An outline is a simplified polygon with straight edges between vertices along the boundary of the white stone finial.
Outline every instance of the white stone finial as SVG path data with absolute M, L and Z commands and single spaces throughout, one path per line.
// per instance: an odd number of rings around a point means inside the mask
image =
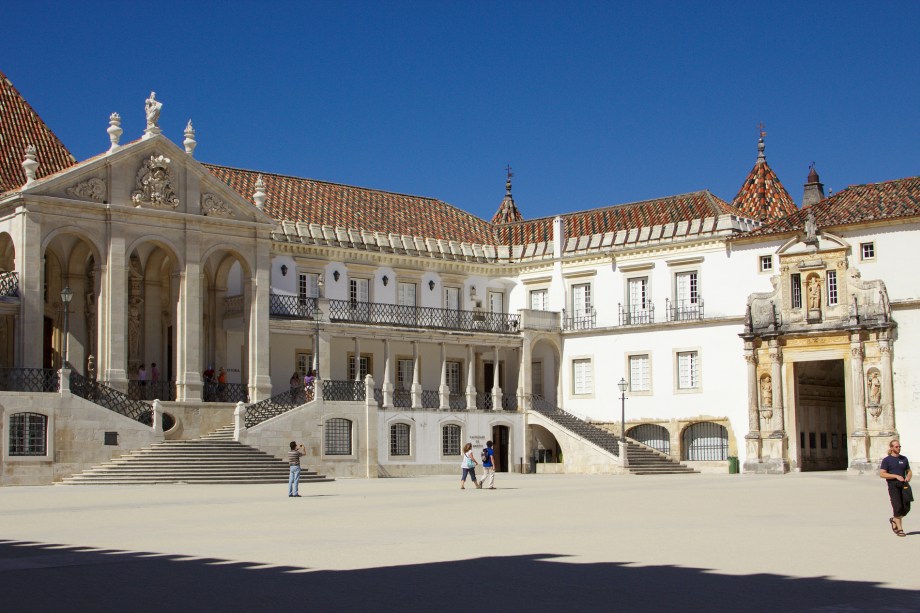
M 158 125 L 158 121 L 163 104 L 155 98 L 155 92 L 151 91 L 149 98 L 145 102 L 146 125 L 146 129 L 144 134 L 144 138 L 149 138 L 162 132 Z
M 121 127 L 121 117 L 116 111 L 110 115 L 109 120 L 110 124 L 107 130 L 110 138 L 111 144 L 109 151 L 113 151 L 119 147 L 119 143 L 123 130 Z
M 265 186 L 261 173 L 257 178 L 253 199 L 256 205 L 261 211 L 267 198 L 267 193 L 265 190 Z
M 185 139 L 183 143 L 185 151 L 189 156 L 193 155 L 194 150 L 197 145 L 197 141 L 195 139 L 195 131 L 193 127 L 191 119 L 190 118 L 184 132 Z
M 36 171 L 40 164 L 37 160 L 37 155 L 36 146 L 29 144 L 25 150 L 25 158 L 22 163 L 22 165 L 26 178 L 25 188 L 34 183 L 36 176 Z

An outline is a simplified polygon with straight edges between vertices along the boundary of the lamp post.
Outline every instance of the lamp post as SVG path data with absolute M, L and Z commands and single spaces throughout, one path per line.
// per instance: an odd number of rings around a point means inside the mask
M 64 324 L 64 334 L 62 348 L 62 368 L 67 368 L 68 358 L 69 315 L 69 305 L 73 296 L 73 292 L 68 284 L 61 292 L 61 299 L 63 304 Z
M 628 386 L 627 381 L 622 376 L 617 385 L 621 393 L 621 429 L 620 442 L 625 444 L 625 392 Z
M 319 342 L 320 320 L 324 313 L 318 307 L 314 307 L 313 316 L 315 326 L 314 337 L 313 369 L 315 378 L 320 380 L 319 365 Z

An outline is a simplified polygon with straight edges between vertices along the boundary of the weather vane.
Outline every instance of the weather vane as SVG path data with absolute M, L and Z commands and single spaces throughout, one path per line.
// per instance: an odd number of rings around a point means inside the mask
M 765 129 L 764 131 L 765 126 L 763 122 L 760 122 L 757 127 L 758 127 L 760 138 L 762 138 L 766 136 L 766 134 Z

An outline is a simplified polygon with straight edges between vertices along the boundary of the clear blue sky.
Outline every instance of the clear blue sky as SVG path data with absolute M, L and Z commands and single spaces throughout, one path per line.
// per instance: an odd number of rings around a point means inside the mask
M 730 201 L 756 159 L 756 124 L 766 123 L 768 160 L 798 203 L 811 160 L 828 188 L 920 175 L 920 2 L 367 2 L 85 2 L 4 2 L 4 34 L 0 39 L 0 67 L 75 155 L 81 160 L 107 149 L 107 115 L 116 110 L 123 116 L 124 143 L 143 132 L 143 101 L 152 89 L 164 103 L 160 126 L 177 143 L 190 117 L 198 132 L 198 160 L 439 198 L 489 220 L 504 194 L 504 167 L 514 166 L 514 197 L 526 219 L 708 188 Z

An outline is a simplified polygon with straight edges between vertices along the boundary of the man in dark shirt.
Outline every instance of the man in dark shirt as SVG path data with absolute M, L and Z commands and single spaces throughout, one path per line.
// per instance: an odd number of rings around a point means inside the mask
M 289 497 L 300 497 L 299 492 L 299 482 L 301 470 L 300 460 L 305 454 L 305 450 L 302 444 L 298 446 L 295 441 L 291 441 L 288 456 L 290 466 L 289 483 Z
M 901 446 L 899 440 L 892 440 L 889 444 L 889 455 L 881 461 L 879 476 L 887 481 L 889 495 L 894 515 L 889 520 L 893 532 L 900 537 L 905 537 L 902 524 L 902 519 L 910 510 L 910 492 L 909 485 L 912 475 L 907 456 L 900 455 Z

